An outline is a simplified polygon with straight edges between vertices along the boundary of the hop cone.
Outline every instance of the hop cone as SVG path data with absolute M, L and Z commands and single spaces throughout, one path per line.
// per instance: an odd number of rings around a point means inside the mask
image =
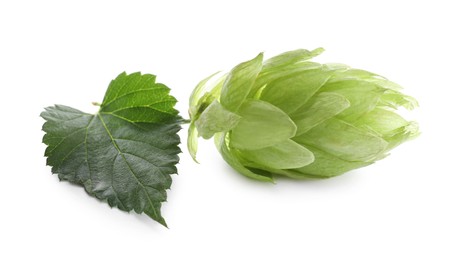
M 321 53 L 324 49 L 317 49 L 313 51 L 299 50 L 287 52 L 264 61 L 262 53 L 253 59 L 238 65 L 221 77 L 214 75 L 200 82 L 190 97 L 190 114 L 191 122 L 189 131 L 188 146 L 191 155 L 195 160 L 198 136 L 208 139 L 214 136 L 217 147 L 225 161 L 237 171 L 248 177 L 264 181 L 273 181 L 273 176 L 278 174 L 296 178 L 323 178 L 336 176 L 351 170 L 369 165 L 386 156 L 391 149 L 417 135 L 418 128 L 416 123 L 407 121 L 394 112 L 400 107 L 412 109 L 418 104 L 412 97 L 402 94 L 398 85 L 376 74 L 338 64 L 321 64 L 310 61 L 313 57 Z

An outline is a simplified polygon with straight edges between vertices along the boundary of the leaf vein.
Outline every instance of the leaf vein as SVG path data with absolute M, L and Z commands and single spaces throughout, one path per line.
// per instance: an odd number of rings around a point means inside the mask
M 49 154 L 51 153 L 64 142 L 64 140 L 80 131 L 85 130 L 85 128 L 79 128 L 78 130 L 74 131 L 71 133 L 63 137 L 55 137 L 56 140 L 58 138 L 62 140 L 59 143 L 54 146 L 53 147 L 48 153 Z
M 114 184 L 114 174 L 111 174 L 111 188 L 114 194 L 117 201 L 119 201 L 120 204 L 123 210 L 128 211 L 127 207 L 125 206 L 119 198 L 117 192 L 115 191 Z M 116 154 L 116 156 L 114 156 L 114 161 L 113 159 L 111 171 L 112 173 L 114 170 L 115 160 L 116 162 L 117 156 L 120 154 Z
M 112 100 L 108 102 L 106 102 L 102 108 L 105 107 L 109 106 L 112 103 L 124 97 L 134 93 L 148 91 L 152 91 L 157 89 L 161 89 L 161 87 L 156 87 L 158 88 L 152 87 L 150 88 L 140 89 L 125 93 L 125 94 L 118 96 Z
M 139 186 L 141 186 L 150 205 L 150 206 L 153 210 L 153 212 L 156 212 L 156 208 L 154 207 L 153 202 L 150 197 L 146 189 L 146 188 L 140 181 L 127 160 L 120 149 L 112 135 L 103 119 L 99 113 L 98 116 L 102 123 L 114 146 L 117 150 L 123 159 L 130 171 L 133 176 L 137 182 Z
M 152 107 L 149 105 L 145 105 L 141 106 L 137 106 L 129 107 L 122 108 L 111 112 L 113 113 L 134 108 L 145 108 L 155 110 L 157 112 L 169 115 L 174 115 L 171 113 L 168 112 L 170 111 L 166 111 L 156 108 Z

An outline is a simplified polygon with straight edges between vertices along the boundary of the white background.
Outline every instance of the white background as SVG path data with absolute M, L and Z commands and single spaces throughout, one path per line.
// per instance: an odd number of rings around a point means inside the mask
M 426 259 L 463 259 L 463 247 L 462 92 L 462 10 L 457 1 L 261 1 L 24 1 L 0 1 L 0 136 L 2 140 L 0 148 L 0 259 Z M 48 105 L 63 104 L 89 112 L 97 110 L 89 103 L 102 100 L 107 84 L 122 71 L 158 74 L 158 80 L 172 88 L 172 93 L 179 101 L 177 108 L 185 118 L 189 94 L 198 81 L 216 71 L 227 69 L 264 51 L 267 57 L 296 48 L 312 49 L 323 46 L 327 51 L 315 60 L 322 62 L 338 62 L 379 73 L 404 86 L 405 92 L 419 99 L 421 107 L 407 116 L 420 122 L 422 136 L 394 150 L 391 156 L 371 166 L 329 180 L 299 181 L 279 179 L 276 185 L 251 181 L 232 171 L 222 160 L 211 142 L 200 142 L 199 165 L 190 160 L 183 142 L 180 164 L 162 211 L 169 225 L 169 230 L 146 217 L 122 212 L 86 195 L 82 189 L 59 180 L 44 163 L 40 112 Z M 181 130 L 180 137 L 186 143 L 186 130 Z

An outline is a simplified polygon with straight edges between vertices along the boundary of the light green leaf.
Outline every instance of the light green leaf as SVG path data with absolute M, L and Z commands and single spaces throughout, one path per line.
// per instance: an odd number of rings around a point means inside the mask
M 217 73 L 205 79 L 199 83 L 195 89 L 190 97 L 190 102 L 189 115 L 191 120 L 188 132 L 187 146 L 190 154 L 194 161 L 198 163 L 196 158 L 198 143 L 198 139 L 199 135 L 198 130 L 195 126 L 196 122 L 204 111 L 214 102 L 219 98 L 221 89 L 225 80 L 226 75 L 224 75 L 215 80 L 212 81 L 212 79 Z M 205 88 L 212 88 L 209 92 L 205 92 Z M 199 95 L 203 95 L 200 98 Z
M 386 90 L 372 83 L 366 81 L 352 80 L 344 80 L 346 81 L 329 82 L 323 86 L 320 90 L 320 92 L 326 92 L 335 93 L 344 96 L 350 102 L 350 106 L 339 114 L 338 117 L 348 121 L 356 120 L 356 119 L 375 108 L 382 94 Z
M 129 75 L 124 73 L 111 82 L 101 109 L 96 115 L 91 115 L 69 107 L 59 105 L 47 108 L 41 115 L 46 121 L 43 126 L 44 136 L 43 141 L 47 146 L 45 154 L 47 158 L 47 165 L 52 166 L 52 172 L 57 174 L 59 178 L 83 186 L 89 194 L 107 202 L 112 207 L 116 207 L 124 211 L 129 211 L 133 210 L 138 213 L 144 213 L 160 223 L 166 225 L 160 211 L 161 203 L 166 200 L 166 191 L 171 185 L 171 175 L 177 172 L 175 166 L 178 162 L 179 144 L 180 140 L 177 133 L 180 129 L 178 113 L 173 107 L 174 103 L 173 98 L 167 97 L 169 90 L 165 85 L 154 83 L 154 75 L 143 75 L 136 73 Z M 166 107 L 159 113 L 153 110 L 148 113 L 137 114 L 133 111 L 122 114 L 116 113 L 128 107 L 129 102 L 134 108 L 167 100 L 171 107 Z M 150 123 L 138 123 L 141 121 Z
M 219 99 L 221 88 L 224 82 L 226 75 L 222 76 L 215 80 L 211 80 L 217 73 L 205 79 L 198 84 L 193 92 L 190 97 L 189 115 L 191 120 L 194 121 L 198 119 L 200 115 L 214 100 Z M 211 90 L 208 92 L 206 92 L 206 88 Z
M 280 69 L 283 67 L 300 62 L 307 61 L 314 57 L 319 55 L 325 50 L 322 48 L 318 48 L 312 51 L 309 51 L 305 49 L 299 49 L 291 51 L 286 52 L 273 57 L 265 61 L 263 65 L 262 72 L 264 73 L 270 70 Z
M 190 96 L 189 103 L 190 108 L 193 107 L 197 106 L 199 103 L 200 98 L 204 95 L 207 84 L 211 79 L 219 73 L 220 72 L 217 72 L 204 79 L 199 82 L 192 92 Z
M 369 129 L 375 132 L 388 142 L 388 146 L 387 151 L 395 147 L 403 142 L 412 138 L 418 135 L 418 125 L 414 122 L 409 122 L 404 119 L 399 115 L 391 111 L 384 109 L 380 108 L 376 108 L 365 115 L 355 122 L 355 126 L 359 128 Z
M 374 162 L 352 161 L 347 161 L 339 158 L 333 155 L 318 149 L 310 146 L 305 146 L 312 151 L 315 157 L 315 161 L 312 163 L 306 166 L 288 171 L 290 173 L 296 174 L 295 177 L 318 178 L 325 178 L 337 176 L 351 170 L 366 166 L 371 164 Z
M 253 59 L 246 62 L 240 64 L 233 68 L 227 77 L 222 88 L 220 102 L 226 109 L 232 112 L 237 112 L 243 102 L 248 95 L 254 83 L 257 76 L 261 70 L 262 66 L 263 54 L 261 53 Z
M 199 135 L 205 139 L 211 138 L 215 133 L 220 132 L 226 132 L 230 130 L 237 125 L 241 117 L 238 115 L 227 110 L 215 99 L 206 109 L 195 122 L 195 125 L 198 131 Z
M 413 97 L 405 95 L 397 91 L 393 90 L 386 90 L 382 96 L 381 95 L 380 99 L 378 103 L 378 106 L 389 107 L 389 108 L 398 109 L 399 107 L 403 107 L 409 110 L 411 110 L 417 107 L 418 107 L 418 102 Z
M 268 84 L 263 90 L 260 96 L 260 100 L 266 101 L 278 107 L 286 113 L 292 113 L 304 104 L 319 90 L 322 85 L 326 83 L 329 78 L 331 73 L 316 69 L 311 70 L 303 71 L 283 77 Z
M 364 129 L 360 129 L 341 120 L 333 118 L 319 125 L 302 135 L 295 137 L 293 140 L 305 146 L 314 147 L 347 161 L 362 161 L 367 162 L 373 160 L 382 154 L 388 146 L 387 142 L 372 132 Z
M 372 130 L 380 134 L 380 135 L 384 135 L 399 128 L 408 124 L 408 122 L 399 115 L 391 111 L 380 108 L 376 108 L 364 115 L 360 118 L 353 124 L 359 128 L 367 128 Z
M 241 107 L 238 113 L 242 117 L 238 124 L 231 130 L 230 141 L 230 146 L 234 148 L 251 150 L 255 149 L 259 149 L 277 144 L 294 136 L 297 130 L 296 126 L 289 116 L 280 109 L 266 102 L 258 100 L 247 100 Z
M 336 80 L 341 73 L 350 69 L 350 66 L 340 63 L 326 63 L 322 65 L 324 69 L 334 71 L 336 71 L 336 73 L 331 76 L 330 82 L 332 82 L 336 81 Z
M 191 122 L 189 126 L 188 131 L 187 145 L 189 153 L 195 162 L 198 163 L 197 159 L 196 158 L 198 146 L 198 132 L 195 126 L 194 122 Z
M 113 115 L 124 119 L 131 122 L 157 122 L 177 116 L 178 112 L 173 107 L 177 102 L 175 98 L 169 95 L 170 89 L 164 85 L 155 82 L 155 76 L 148 74 L 142 75 L 139 73 L 135 73 L 128 75 L 124 72 L 111 82 L 108 88 L 100 109 L 100 113 L 109 113 Z
M 410 140 L 420 135 L 419 130 L 418 123 L 413 121 L 412 122 L 408 122 L 407 124 L 388 133 L 384 135 L 383 136 L 383 140 L 384 139 L 388 142 L 388 146 L 386 151 L 388 151 L 394 148 L 404 142 Z
M 273 175 L 277 174 L 296 179 L 300 179 L 319 178 L 324 178 L 319 176 L 314 176 L 307 174 L 302 173 L 297 171 L 293 169 L 278 169 L 267 167 L 264 166 L 256 163 L 250 162 L 246 162 L 245 166 L 250 169 L 254 172 L 257 172 L 261 174 Z
M 399 91 L 403 89 L 401 86 L 394 82 L 387 80 L 387 79 L 380 76 L 377 76 L 373 78 L 364 79 L 367 81 L 375 84 L 381 87 L 386 89 L 395 91 Z
M 353 69 L 346 67 L 346 69 L 337 70 L 333 75 L 329 82 L 334 82 L 348 80 L 350 79 L 370 82 L 380 87 L 397 91 L 399 91 L 403 88 L 401 86 L 377 74 L 368 71 L 357 69 Z
M 248 96 L 251 97 L 257 98 L 261 97 L 258 94 L 262 92 L 262 88 L 263 88 L 268 84 L 274 81 L 279 79 L 299 72 L 308 71 L 314 69 L 318 69 L 322 67 L 322 65 L 318 63 L 307 61 L 293 63 L 278 67 L 278 69 L 267 70 L 265 71 L 261 71 L 258 76 Z
M 289 169 L 302 167 L 311 163 L 314 161 L 314 157 L 311 151 L 293 141 L 289 139 L 271 146 L 260 149 L 254 150 L 241 150 L 242 155 L 248 160 L 252 161 L 258 164 L 269 168 L 280 169 Z
M 328 92 L 318 94 L 314 97 L 307 103 L 295 112 L 290 115 L 292 119 L 297 125 L 297 131 L 296 136 L 303 134 L 324 121 L 329 119 L 338 114 L 349 107 L 350 105 L 349 101 L 344 97 L 339 94 Z
M 269 182 L 273 182 L 273 176 L 270 174 L 254 172 L 249 169 L 242 164 L 240 158 L 241 160 L 239 153 L 227 144 L 227 133 L 220 133 L 215 136 L 215 143 L 224 160 L 234 169 L 243 175 L 247 177 L 261 181 Z
M 216 88 L 211 91 L 212 92 L 207 92 L 203 95 L 199 101 L 198 105 L 190 109 L 189 113 L 191 118 L 192 122 L 196 121 L 207 108 L 211 103 L 218 99 L 215 92 Z M 221 86 L 216 86 L 219 87 Z
M 374 73 L 367 71 L 358 69 L 354 69 L 347 67 L 349 66 L 343 65 L 346 67 L 340 66 L 339 66 L 336 72 L 335 72 L 330 80 L 330 82 L 335 82 L 347 80 L 362 80 L 375 78 L 380 77 L 380 76 Z

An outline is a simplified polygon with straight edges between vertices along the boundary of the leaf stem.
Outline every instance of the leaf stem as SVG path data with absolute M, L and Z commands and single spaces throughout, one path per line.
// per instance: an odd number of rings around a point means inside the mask
M 181 124 L 187 124 L 191 123 L 191 120 L 190 119 L 186 119 L 182 118 L 180 121 Z

